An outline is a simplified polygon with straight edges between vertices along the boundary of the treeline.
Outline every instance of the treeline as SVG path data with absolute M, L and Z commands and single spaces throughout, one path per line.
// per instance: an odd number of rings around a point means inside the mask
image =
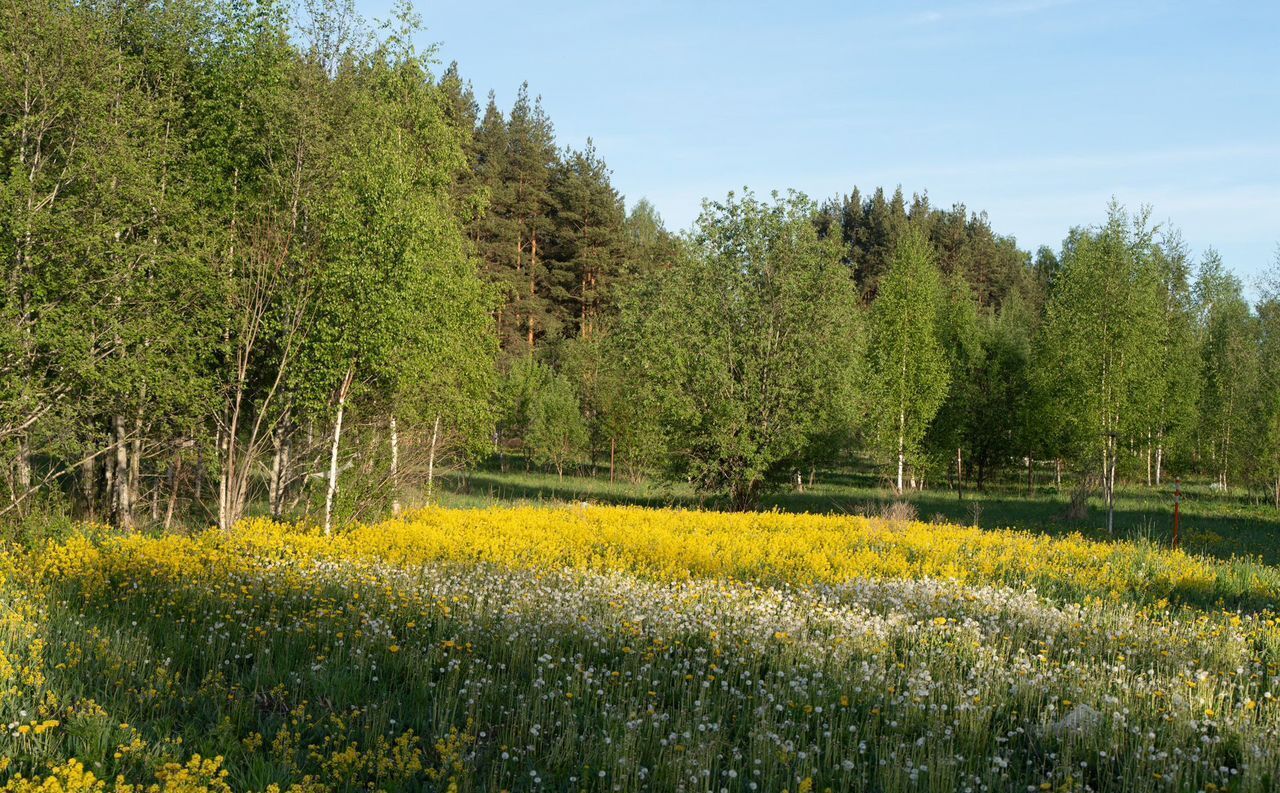
M 838 464 L 855 452 L 870 452 L 885 464 L 886 484 L 900 492 L 930 483 L 982 488 L 995 472 L 1022 468 L 1029 492 L 1048 476 L 1059 489 L 1067 476 L 1079 510 L 1089 492 L 1100 490 L 1111 505 L 1118 479 L 1157 487 L 1172 474 L 1209 476 L 1220 490 L 1245 489 L 1280 506 L 1280 259 L 1260 284 L 1256 304 L 1211 248 L 1196 263 L 1175 228 L 1152 225 L 1147 209 L 1133 215 L 1113 202 L 1100 225 L 1071 229 L 1058 253 L 1043 248 L 1033 257 L 990 230 L 984 216 L 931 208 L 924 196 L 863 199 L 855 193 L 819 206 L 796 194 L 762 202 L 751 194 L 706 206 L 672 268 L 641 281 L 619 312 L 615 334 L 601 346 L 617 382 L 602 392 L 627 394 L 620 404 L 634 438 L 611 426 L 598 437 L 627 438 L 628 453 L 650 442 L 648 463 L 744 506 L 755 504 L 762 490 L 788 482 L 802 488 L 817 467 Z M 602 388 L 593 382 L 579 387 L 590 415 L 610 413 L 588 396 Z
M 392 500 L 407 466 L 433 465 L 441 452 L 488 442 L 496 346 L 490 315 L 492 294 L 470 253 L 463 220 L 483 202 L 467 189 L 472 132 L 454 121 L 447 96 L 411 43 L 416 21 L 407 10 L 377 38 L 343 5 L 319 5 L 295 20 L 282 2 L 37 2 L 3 4 L 0 21 L 0 113 L 3 165 L 0 253 L 5 261 L 0 381 L 0 439 L 8 459 L 9 515 L 49 498 L 126 527 L 143 517 L 168 526 L 176 513 L 229 526 L 250 510 L 311 513 L 325 523 Z
M 1280 496 L 1280 284 L 1265 285 L 1255 306 L 1212 251 L 1196 265 L 1178 235 L 1113 206 L 1103 225 L 1072 230 L 1061 249 L 1029 255 L 964 207 L 936 208 L 923 196 L 857 192 L 818 205 L 795 193 L 763 201 L 750 194 L 708 204 L 690 232 L 675 237 L 644 200 L 627 209 L 595 148 L 561 149 L 541 104 L 523 87 L 510 109 L 479 102 L 455 65 L 441 71 L 411 44 L 419 23 L 406 6 L 377 35 L 341 1 L 315 3 L 296 16 L 285 3 L 41 0 L 0 10 L 0 253 L 7 269 L 0 337 L 0 438 L 10 496 L 0 518 L 53 508 L 129 526 L 187 520 L 228 526 L 250 512 L 341 521 L 399 508 L 401 499 L 429 497 L 438 469 L 490 455 L 563 471 L 589 464 L 619 477 L 669 476 L 748 508 L 770 487 L 804 487 L 818 470 L 871 451 L 897 490 L 934 484 L 980 488 L 996 472 L 1024 466 L 1031 487 L 1040 468 L 1109 494 L 1118 477 L 1158 483 L 1173 470 Z

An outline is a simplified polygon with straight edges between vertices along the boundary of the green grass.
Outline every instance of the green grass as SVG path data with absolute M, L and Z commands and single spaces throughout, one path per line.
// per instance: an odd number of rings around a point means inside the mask
M 874 515 L 891 503 L 904 499 L 913 506 L 920 520 L 993 528 L 1015 528 L 1058 536 L 1076 532 L 1092 539 L 1144 540 L 1163 545 L 1171 543 L 1173 524 L 1173 484 L 1149 488 L 1144 485 L 1122 485 L 1117 490 L 1114 538 L 1107 535 L 1105 506 L 1099 495 L 1090 499 L 1090 513 L 1083 521 L 1065 518 L 1070 498 L 1069 486 L 1065 480 L 1061 493 L 1048 478 L 1028 496 L 1025 482 L 997 481 L 982 491 L 967 488 L 961 496 L 951 489 L 925 489 L 897 498 L 870 466 L 860 465 L 849 469 L 819 472 L 813 485 L 802 492 L 784 491 L 765 496 L 760 508 L 792 512 Z M 494 463 L 444 476 L 436 498 L 445 507 L 472 508 L 514 503 L 543 504 L 582 502 L 652 506 L 723 507 L 714 500 L 701 499 L 689 486 L 646 480 L 635 482 L 620 478 L 610 483 L 607 473 L 558 475 L 529 468 L 517 459 L 503 471 Z M 1181 546 L 1190 551 L 1225 559 L 1242 556 L 1256 557 L 1269 564 L 1280 564 L 1280 510 L 1242 495 L 1216 492 L 1205 483 L 1184 483 L 1180 523 Z

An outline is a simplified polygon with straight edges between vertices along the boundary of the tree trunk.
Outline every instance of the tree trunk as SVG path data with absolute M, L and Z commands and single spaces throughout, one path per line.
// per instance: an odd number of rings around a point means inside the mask
M 400 488 L 399 483 L 399 452 L 397 420 L 394 414 L 389 417 L 390 450 L 391 454 L 390 465 L 390 484 L 392 491 L 392 514 L 398 516 L 401 512 L 401 503 L 399 499 Z
M 515 281 L 519 281 L 523 276 L 523 229 L 519 229 L 516 235 L 515 254 Z M 522 318 L 518 308 L 519 302 L 514 303 L 517 307 L 512 313 L 511 326 L 512 330 L 510 344 L 514 347 L 521 331 Z M 513 287 L 513 297 L 516 290 Z
M 903 486 L 905 459 L 905 411 L 900 411 L 900 416 L 898 444 L 897 491 L 900 495 L 903 491 Z
M 436 452 L 439 434 L 441 416 L 438 413 L 435 418 L 429 450 L 428 463 L 427 503 L 430 504 L 433 496 L 434 474 Z
M 594 281 L 590 268 L 584 268 L 581 280 L 581 303 L 580 334 L 581 338 L 585 340 L 590 338 L 591 329 L 590 318 L 590 299 L 591 287 Z
M 1061 480 L 1062 468 L 1062 462 L 1061 458 L 1055 458 L 1055 488 L 1060 491 L 1062 484 Z
M 1233 386 L 1228 392 L 1225 435 L 1225 441 L 1223 446 L 1221 463 L 1222 469 L 1222 488 L 1224 495 L 1228 493 L 1228 469 L 1230 465 L 1231 433 L 1233 419 L 1234 397 L 1235 390 Z
M 272 444 L 273 448 L 268 491 L 269 507 L 273 518 L 277 518 L 277 508 L 281 501 L 281 489 L 283 473 L 282 469 L 284 449 L 283 433 L 285 428 L 282 420 L 272 434 Z
M 1115 479 L 1117 463 L 1116 457 L 1115 436 L 1113 434 L 1108 436 L 1107 449 L 1104 455 L 1108 460 L 1109 466 L 1109 471 L 1104 470 L 1104 477 L 1107 500 L 1108 515 L 1107 520 L 1107 530 L 1109 536 L 1114 536 L 1114 499 Z
M 1157 487 L 1161 484 L 1162 480 L 1163 443 L 1158 443 L 1156 447 L 1155 458 L 1155 475 L 1154 480 Z
M 230 530 L 230 520 L 228 512 L 228 503 L 229 473 L 227 464 L 228 454 L 227 430 L 220 428 L 217 434 L 217 443 L 220 462 L 218 480 L 218 528 L 224 531 Z
M 112 419 L 115 433 L 114 477 L 116 490 L 115 497 L 117 527 L 126 530 L 133 528 L 130 486 L 130 468 L 124 416 L 117 413 Z
M 615 477 L 615 463 L 616 439 L 611 437 L 610 440 L 610 461 L 609 465 L 610 481 L 611 485 L 614 481 Z
M 97 473 L 96 456 L 90 456 L 83 465 L 81 472 L 81 481 L 82 495 L 86 512 L 92 521 L 96 518 L 96 501 Z
M 1147 483 L 1148 487 L 1152 486 L 1154 481 L 1153 476 L 1153 440 L 1149 432 L 1146 454 Z
M 182 458 L 180 450 L 175 453 L 175 459 L 171 465 L 169 479 L 169 496 L 163 525 L 164 531 L 168 531 L 171 525 L 176 506 L 181 478 Z
M 140 467 L 141 457 L 141 443 L 143 420 L 141 406 L 134 422 L 133 430 L 134 436 L 130 445 L 129 473 L 128 490 L 131 510 L 135 508 L 141 492 Z M 144 397 L 146 392 L 144 387 L 143 391 Z
M 346 401 L 354 376 L 354 366 L 350 366 L 339 390 L 335 423 L 331 449 L 326 496 L 324 522 L 324 535 L 329 536 L 332 531 L 332 522 L 334 498 L 337 490 L 338 460 L 341 434 Z
M 32 478 L 32 472 L 30 442 L 28 436 L 24 434 L 17 439 L 16 470 L 17 490 L 21 493 L 25 493 L 31 488 Z
M 272 508 L 272 515 L 274 519 L 279 520 L 283 517 L 290 484 L 293 478 L 291 466 L 292 462 L 292 447 L 294 434 L 291 428 L 286 431 L 281 448 L 280 473 L 280 481 L 277 496 L 277 501 Z
M 536 230 L 531 235 L 531 252 L 529 272 L 529 287 L 530 301 L 528 319 L 528 350 L 531 358 L 533 354 L 535 341 L 535 328 L 534 305 L 536 297 L 536 269 L 537 243 Z
M 204 484 L 205 474 L 203 462 L 203 447 L 197 443 L 196 446 L 196 463 L 195 480 L 193 497 L 194 503 L 198 504 L 202 502 L 202 496 Z
M 116 509 L 115 472 L 115 443 L 114 424 L 108 431 L 109 442 L 104 455 L 104 484 L 103 495 L 105 511 L 105 516 L 109 522 L 114 522 Z
M 1034 495 L 1034 461 L 1033 454 L 1029 451 L 1027 455 L 1027 494 L 1029 498 Z

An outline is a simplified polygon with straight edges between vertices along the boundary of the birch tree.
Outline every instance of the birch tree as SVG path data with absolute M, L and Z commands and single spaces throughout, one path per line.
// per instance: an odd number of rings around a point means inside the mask
M 1259 439 L 1259 455 L 1262 472 L 1268 477 L 1274 506 L 1280 510 L 1280 249 L 1260 284 L 1261 297 L 1257 306 L 1259 345 L 1258 415 L 1261 432 Z
M 1109 533 L 1113 533 L 1116 478 L 1122 442 L 1149 428 L 1150 385 L 1158 376 L 1161 300 L 1158 274 L 1150 254 L 1152 239 L 1145 212 L 1133 218 L 1116 202 L 1110 204 L 1107 222 L 1099 228 L 1075 230 L 1066 244 L 1037 351 L 1038 371 L 1044 392 L 1053 394 L 1075 453 L 1081 461 L 1096 460 L 1100 462 Z
M 486 297 L 464 252 L 459 215 L 453 205 L 454 179 L 466 164 L 460 131 L 446 121 L 444 105 L 425 68 L 430 53 L 419 54 L 412 47 L 413 18 L 405 15 L 398 31 L 370 52 L 346 55 L 332 85 L 344 124 L 333 137 L 326 188 L 311 213 L 322 234 L 317 259 L 315 321 L 305 353 L 306 367 L 296 387 L 333 416 L 324 512 L 324 530 L 332 530 L 339 487 L 339 460 L 344 424 L 353 401 L 395 409 L 406 402 L 405 393 L 446 383 L 469 383 L 471 396 L 477 369 L 489 366 L 492 347 L 477 338 L 488 331 Z
M 1158 245 L 1152 249 L 1158 276 L 1161 307 L 1156 378 L 1149 385 L 1156 407 L 1151 413 L 1152 423 L 1146 437 L 1148 485 L 1161 485 L 1170 451 L 1181 457 L 1192 447 L 1200 389 L 1200 376 L 1194 298 L 1190 277 L 1191 266 L 1186 246 L 1178 232 L 1163 233 Z
M 879 283 L 879 293 L 872 306 L 869 356 L 872 375 L 872 389 L 879 445 L 896 463 L 896 490 L 903 493 L 907 465 L 918 455 L 921 441 L 945 398 L 950 377 L 947 358 L 939 337 L 939 317 L 943 296 L 941 278 L 928 240 L 919 229 L 909 226 L 898 242 L 887 271 Z
M 1257 323 L 1243 294 L 1243 287 L 1238 278 L 1226 271 L 1219 255 L 1211 249 L 1205 255 L 1197 283 L 1203 326 L 1203 343 L 1201 349 L 1203 386 L 1200 407 L 1203 448 L 1217 483 L 1224 491 L 1244 473 L 1252 450 L 1251 425 L 1256 419 L 1254 400 L 1259 372 Z

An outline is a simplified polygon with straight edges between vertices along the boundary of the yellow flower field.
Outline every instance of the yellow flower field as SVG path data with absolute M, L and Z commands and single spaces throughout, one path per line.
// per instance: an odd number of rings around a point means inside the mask
M 63 541 L 0 553 L 0 791 L 76 791 L 635 790 L 1266 790 L 1280 774 L 1280 720 L 1274 703 L 1280 633 L 1272 609 L 1280 595 L 1278 571 L 1249 561 L 1223 563 L 1146 546 L 845 517 L 715 513 L 584 506 L 555 509 L 428 510 L 327 536 L 302 527 L 247 520 L 233 532 L 164 537 L 120 536 L 92 526 Z

